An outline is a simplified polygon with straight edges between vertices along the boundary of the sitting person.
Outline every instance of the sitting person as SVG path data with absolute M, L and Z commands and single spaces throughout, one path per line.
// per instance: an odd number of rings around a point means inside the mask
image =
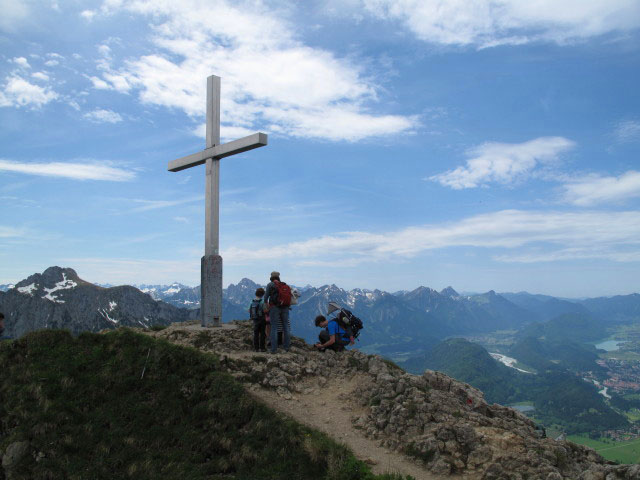
M 340 325 L 336 319 L 327 320 L 323 315 L 320 315 L 315 318 L 315 323 L 316 327 L 324 328 L 319 335 L 319 343 L 313 345 L 321 351 L 328 349 L 334 350 L 335 352 L 343 351 L 347 345 L 354 345 L 354 340 L 348 331 Z

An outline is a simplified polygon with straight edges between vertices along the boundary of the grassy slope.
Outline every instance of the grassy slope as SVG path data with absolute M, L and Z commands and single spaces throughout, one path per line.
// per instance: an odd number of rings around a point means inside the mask
M 322 434 L 288 420 L 253 400 L 233 378 L 222 371 L 215 357 L 125 330 L 120 330 L 105 335 L 83 334 L 76 338 L 63 331 L 41 331 L 32 333 L 19 340 L 0 343 L 0 363 L 3 367 L 0 384 L 0 453 L 14 441 L 30 441 L 30 452 L 19 465 L 13 479 L 67 478 L 72 479 L 157 478 L 204 479 L 329 479 L 344 480 L 392 478 L 373 476 L 366 465 L 356 460 L 350 452 Z
M 572 442 L 588 446 L 597 451 L 600 455 L 606 459 L 620 462 L 626 464 L 636 463 L 640 462 L 640 439 L 620 442 L 610 441 L 605 442 L 601 440 L 594 440 L 586 436 L 576 435 L 571 435 L 566 438 Z

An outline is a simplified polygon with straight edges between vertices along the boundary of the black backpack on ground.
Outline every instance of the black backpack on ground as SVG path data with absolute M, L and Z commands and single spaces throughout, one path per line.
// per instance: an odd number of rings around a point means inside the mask
M 356 316 L 351 312 L 347 309 L 341 308 L 339 313 L 336 319 L 341 328 L 345 329 L 349 335 L 355 339 L 359 336 L 361 328 L 363 330 L 363 323 L 361 319 Z

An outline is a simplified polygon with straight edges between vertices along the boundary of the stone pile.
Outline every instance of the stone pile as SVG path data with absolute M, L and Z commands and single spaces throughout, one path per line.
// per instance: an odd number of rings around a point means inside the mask
M 354 351 L 340 353 L 316 351 L 300 339 L 294 338 L 290 352 L 281 356 L 251 352 L 251 326 L 249 322 L 235 322 L 232 328 L 200 330 L 184 328 L 176 324 L 152 335 L 166 338 L 173 342 L 194 347 L 217 354 L 228 371 L 251 389 L 265 388 L 274 390 L 285 399 L 312 393 L 332 381 L 357 378 L 355 390 L 344 399 L 354 413 L 352 417 L 353 427 L 387 448 L 406 455 L 436 475 L 460 475 L 470 478 L 517 480 L 524 479 L 566 479 L 595 480 L 640 479 L 640 465 L 618 465 L 605 461 L 592 449 L 566 441 L 557 441 L 544 437 L 543 432 L 528 418 L 515 410 L 495 404 L 489 406 L 479 390 L 436 371 L 427 371 L 421 376 L 408 374 L 392 363 L 377 356 Z

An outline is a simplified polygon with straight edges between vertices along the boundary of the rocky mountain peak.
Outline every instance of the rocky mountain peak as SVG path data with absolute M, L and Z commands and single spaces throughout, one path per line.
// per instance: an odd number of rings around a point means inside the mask
M 65 268 L 54 266 L 46 269 L 42 274 L 42 279 L 46 282 L 47 286 L 51 286 L 48 284 L 55 284 L 61 281 L 71 281 L 78 282 L 82 281 L 75 270 L 71 268 Z
M 429 287 L 421 286 L 420 286 L 409 293 L 410 296 L 428 296 L 439 295 L 437 291 Z
M 455 290 L 450 286 L 448 286 L 440 292 L 440 296 L 441 295 L 452 298 L 456 298 L 460 297 L 460 296 L 456 290 Z
M 15 285 L 16 289 L 22 293 L 32 294 L 36 292 L 40 293 L 45 291 L 67 289 L 76 287 L 79 283 L 88 283 L 78 277 L 75 270 L 68 268 L 63 268 L 56 266 L 47 268 L 42 274 L 37 273 L 30 276 L 26 279 L 19 282 Z
M 249 288 L 250 289 L 255 289 L 259 287 L 259 285 L 250 279 L 248 278 L 243 278 L 237 285 L 237 287 Z

